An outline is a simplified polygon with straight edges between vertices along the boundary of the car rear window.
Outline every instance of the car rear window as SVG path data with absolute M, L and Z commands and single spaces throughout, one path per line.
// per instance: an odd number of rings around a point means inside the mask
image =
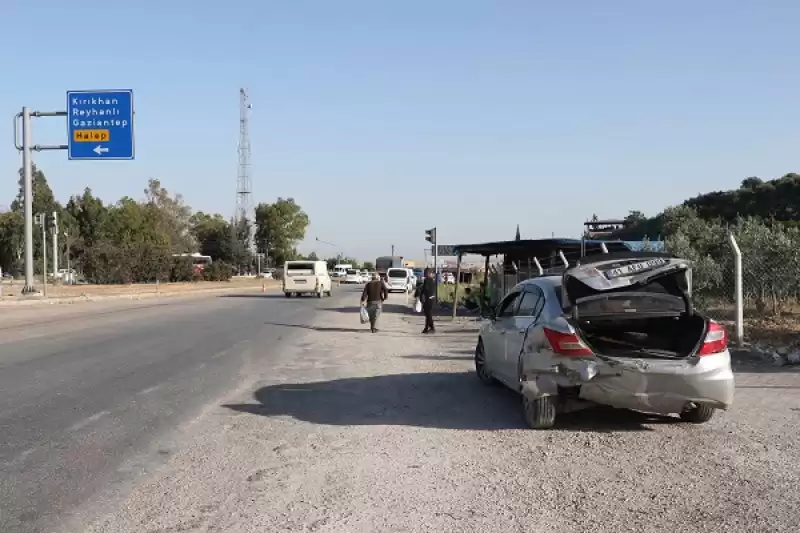
M 681 298 L 672 295 L 642 292 L 619 292 L 615 293 L 598 295 L 595 299 L 578 303 L 579 316 L 596 316 L 625 314 L 629 315 L 655 313 L 682 313 L 685 309 L 685 304 Z
M 356 270 L 352 269 L 348 269 L 347 272 L 348 275 L 354 275 L 359 273 Z
M 291 263 L 287 263 L 286 266 L 287 270 L 291 271 L 296 270 L 309 270 L 314 271 L 314 263 L 296 262 Z
M 403 270 L 391 269 L 387 272 L 388 277 L 395 278 L 406 278 L 408 275 L 407 271 Z

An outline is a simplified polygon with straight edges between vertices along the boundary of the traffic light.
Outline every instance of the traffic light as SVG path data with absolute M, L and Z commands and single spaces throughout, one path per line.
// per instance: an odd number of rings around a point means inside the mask
M 426 230 L 425 233 L 426 235 L 425 240 L 430 243 L 435 244 L 436 242 L 436 228 L 431 228 L 433 229 Z

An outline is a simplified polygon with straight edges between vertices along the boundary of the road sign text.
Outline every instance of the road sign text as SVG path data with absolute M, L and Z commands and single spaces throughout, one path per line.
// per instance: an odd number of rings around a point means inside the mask
M 134 159 L 133 104 L 133 95 L 131 90 L 106 90 L 102 91 L 68 91 L 67 96 L 68 148 L 69 159 L 82 160 L 110 159 L 115 160 L 125 159 L 129 160 Z
M 73 130 L 73 142 L 105 142 L 110 140 L 110 135 L 109 130 L 105 129 L 100 130 Z

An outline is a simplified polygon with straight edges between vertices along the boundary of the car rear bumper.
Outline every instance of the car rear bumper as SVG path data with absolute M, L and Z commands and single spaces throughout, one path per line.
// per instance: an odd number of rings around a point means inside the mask
M 680 413 L 690 404 L 705 405 L 720 409 L 727 409 L 734 403 L 735 379 L 731 368 L 729 351 L 710 356 L 697 357 L 681 360 L 647 359 L 613 359 L 608 361 L 597 358 L 584 359 L 563 357 L 549 358 L 556 364 L 546 369 L 523 356 L 523 369 L 521 386 L 523 393 L 531 397 L 537 397 L 558 394 L 560 388 L 579 388 L 578 395 L 580 399 L 609 406 L 663 414 Z

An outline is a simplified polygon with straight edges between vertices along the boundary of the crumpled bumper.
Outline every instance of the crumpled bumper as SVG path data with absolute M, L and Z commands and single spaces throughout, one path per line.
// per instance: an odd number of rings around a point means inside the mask
M 727 351 L 713 356 L 695 357 L 684 360 L 601 358 L 574 358 L 543 354 L 523 354 L 521 360 L 521 386 L 523 394 L 531 398 L 559 394 L 559 388 L 579 388 L 578 398 L 584 400 L 613 407 L 665 414 L 682 412 L 689 404 L 701 404 L 720 409 L 727 409 L 733 404 L 735 384 L 730 362 L 730 355 Z

